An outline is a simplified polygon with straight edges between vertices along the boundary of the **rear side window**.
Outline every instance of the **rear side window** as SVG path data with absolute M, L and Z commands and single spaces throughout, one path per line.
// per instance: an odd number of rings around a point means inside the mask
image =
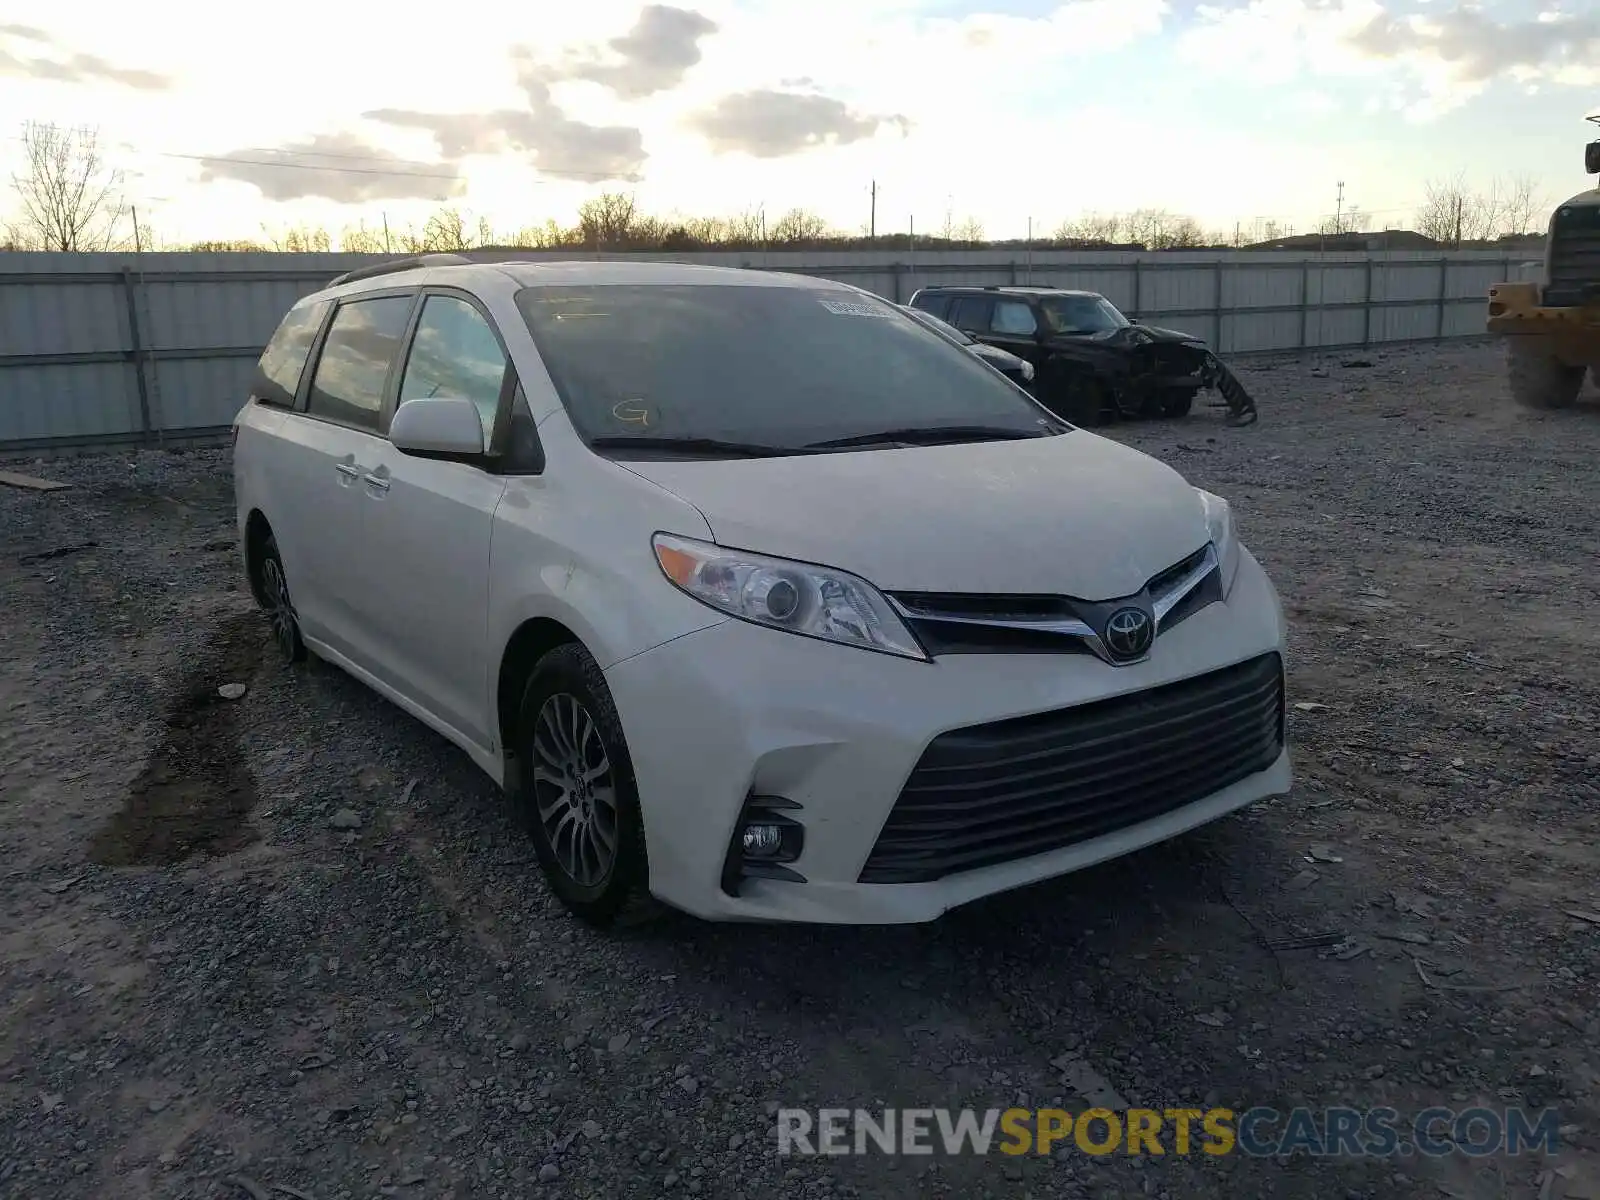
M 958 299 L 954 307 L 953 315 L 947 319 L 958 328 L 969 333 L 988 332 L 993 302 L 991 298 L 975 296 L 963 296 Z
M 260 402 L 292 407 L 310 350 L 331 302 L 326 299 L 296 306 L 285 315 L 259 360 L 254 394 Z
M 940 294 L 917 296 L 914 306 L 939 318 L 947 320 L 951 302 L 948 296 Z
M 311 388 L 308 407 L 310 414 L 361 428 L 378 431 L 386 378 L 401 345 L 412 305 L 412 296 L 404 295 L 343 302 L 336 310 L 322 349 Z

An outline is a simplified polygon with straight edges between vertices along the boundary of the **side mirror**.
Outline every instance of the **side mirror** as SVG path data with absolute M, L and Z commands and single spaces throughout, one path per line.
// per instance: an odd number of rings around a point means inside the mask
M 1590 174 L 1600 174 L 1600 141 L 1590 142 L 1586 147 L 1585 156 L 1586 172 Z
M 390 423 L 389 440 L 403 452 L 424 457 L 452 459 L 480 459 L 485 452 L 482 424 L 477 405 L 468 399 L 452 397 L 430 397 L 407 401 L 399 406 Z

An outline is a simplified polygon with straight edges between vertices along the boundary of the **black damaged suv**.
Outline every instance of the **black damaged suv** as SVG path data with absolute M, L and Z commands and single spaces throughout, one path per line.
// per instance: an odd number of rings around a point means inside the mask
M 1078 425 L 1095 424 L 1109 416 L 1185 416 L 1199 390 L 1216 387 L 1225 372 L 1202 339 L 1189 334 L 1132 321 L 1099 293 L 1046 287 L 933 285 L 919 289 L 908 303 L 940 318 L 979 341 L 1003 349 L 1034 364 L 1035 391 L 1041 401 L 1064 418 Z

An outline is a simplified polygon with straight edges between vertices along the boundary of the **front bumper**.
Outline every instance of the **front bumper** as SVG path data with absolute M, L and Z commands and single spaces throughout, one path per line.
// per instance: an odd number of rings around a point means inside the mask
M 931 741 L 943 732 L 1141 691 L 1284 650 L 1284 621 L 1277 593 L 1246 549 L 1228 603 L 1211 604 L 1162 635 L 1147 661 L 1119 669 L 1087 656 L 1052 654 L 957 654 L 928 664 L 808 639 L 730 619 L 619 663 L 607 671 L 638 780 L 650 861 L 651 891 L 662 901 L 701 917 L 726 920 L 777 920 L 834 923 L 928 922 L 956 905 L 1092 865 L 1180 834 L 1263 797 L 1287 792 L 1291 778 L 1286 748 L 1268 767 L 1169 812 L 1071 845 L 922 882 L 860 883 L 861 874 L 904 786 Z M 734 896 L 721 886 L 724 863 L 745 799 L 752 794 L 782 797 L 799 805 L 791 814 L 805 825 L 804 850 L 792 867 L 805 882 L 746 878 Z

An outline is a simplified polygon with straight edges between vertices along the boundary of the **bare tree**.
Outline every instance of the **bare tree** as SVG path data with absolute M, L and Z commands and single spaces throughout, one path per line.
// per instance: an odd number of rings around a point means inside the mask
M 22 240 L 52 251 L 94 251 L 107 249 L 117 237 L 117 228 L 125 212 L 121 172 L 109 167 L 101 154 L 97 132 L 85 129 L 68 130 L 49 123 L 27 122 L 23 130 L 25 173 L 11 177 L 22 208 L 17 225 Z
M 770 239 L 775 242 L 795 244 L 812 242 L 824 239 L 828 232 L 826 221 L 821 217 L 802 208 L 794 208 L 784 213 L 772 227 Z
M 36 242 L 30 237 L 26 231 L 13 222 L 2 222 L 0 226 L 0 251 L 25 251 L 38 249 Z
M 1332 236 L 1366 231 L 1371 226 L 1371 216 L 1365 213 L 1356 205 L 1352 205 L 1337 213 L 1326 216 L 1318 223 L 1317 232 L 1325 236 Z
M 1523 235 L 1536 232 L 1545 222 L 1544 213 L 1548 206 L 1545 196 L 1532 176 L 1522 174 L 1510 178 L 1499 185 L 1501 226 L 1498 232 L 1507 235 Z
M 740 245 L 759 245 L 766 240 L 766 227 L 764 209 L 761 205 L 728 218 L 725 225 L 727 242 Z
M 640 216 L 635 199 L 631 194 L 607 192 L 582 203 L 579 210 L 579 226 L 585 243 L 594 248 L 608 247 L 619 248 L 627 243 L 634 231 L 634 227 Z
M 1064 221 L 1058 226 L 1053 235 L 1056 240 L 1070 242 L 1096 242 L 1113 243 L 1117 241 L 1122 231 L 1124 222 L 1119 214 L 1102 215 L 1098 213 L 1090 213 L 1073 220 Z
M 325 229 L 306 225 L 294 226 L 278 233 L 263 225 L 262 230 L 271 250 L 284 253 L 326 253 L 332 249 L 332 238 Z
M 976 243 L 981 244 L 984 240 L 984 226 L 980 219 L 975 216 L 970 215 L 956 226 L 953 232 L 953 239 L 958 242 L 971 244 Z
M 1463 243 L 1491 238 L 1504 222 L 1505 203 L 1498 184 L 1487 193 L 1476 193 L 1468 188 L 1461 174 L 1449 180 L 1429 180 L 1425 186 L 1424 202 L 1417 212 L 1414 223 L 1417 231 L 1437 242 L 1459 248 Z
M 246 239 L 200 240 L 199 241 L 180 248 L 189 252 L 199 253 L 234 252 L 263 252 L 272 248 L 262 243 Z

